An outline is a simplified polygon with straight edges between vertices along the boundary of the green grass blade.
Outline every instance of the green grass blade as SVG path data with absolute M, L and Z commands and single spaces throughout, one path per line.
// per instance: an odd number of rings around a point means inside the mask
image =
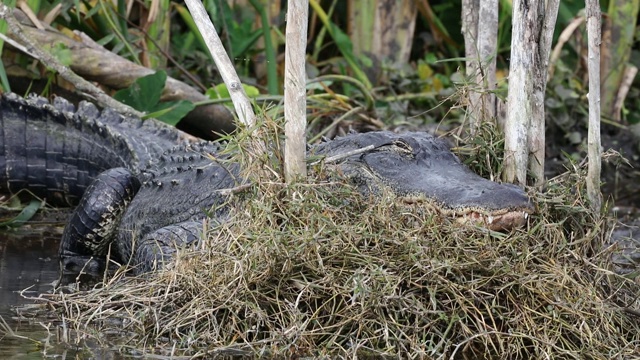
M 260 4 L 258 0 L 249 0 L 251 4 L 261 17 L 262 27 L 262 32 L 264 37 L 265 49 L 264 48 L 267 64 L 266 63 L 267 73 L 267 86 L 269 94 L 274 95 L 278 95 L 278 80 L 277 71 L 276 56 L 271 37 L 271 28 L 267 12 L 264 7 Z
M 40 208 L 42 207 L 43 203 L 41 200 L 31 200 L 31 202 L 24 208 L 22 210 L 17 216 L 12 219 L 2 222 L 0 222 L 0 227 L 17 227 L 22 225 L 31 219 Z
M 316 13 L 335 42 L 338 48 L 356 77 L 360 81 L 369 89 L 373 86 L 360 66 L 353 53 L 351 41 L 346 33 L 345 33 L 330 20 L 320 5 L 316 0 L 310 0 L 309 3 Z
M 5 91 L 11 92 L 11 90 L 4 66 L 4 62 L 0 62 L 0 83 Z M 6 21 L 0 19 L 0 34 L 6 35 L 8 28 Z M 6 5 L 10 8 L 15 8 L 15 0 L 7 0 Z M 0 38 L 0 56 L 3 51 L 4 41 Z
M 176 10 L 191 32 L 195 37 L 198 43 L 200 50 L 204 51 L 209 57 L 212 61 L 212 57 L 205 42 L 192 17 L 187 8 L 183 5 L 175 5 Z

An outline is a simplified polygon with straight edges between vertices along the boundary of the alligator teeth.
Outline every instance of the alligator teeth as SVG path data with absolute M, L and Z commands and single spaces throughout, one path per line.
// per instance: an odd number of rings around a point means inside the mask
M 523 212 L 523 215 L 525 220 L 528 219 L 529 213 L 525 212 Z
M 487 219 L 489 224 L 492 224 L 494 219 L 493 216 L 488 216 L 488 217 Z

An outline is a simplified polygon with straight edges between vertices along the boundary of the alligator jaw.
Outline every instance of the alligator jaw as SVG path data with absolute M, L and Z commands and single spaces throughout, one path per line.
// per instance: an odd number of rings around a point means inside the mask
M 525 223 L 531 213 L 529 210 L 516 210 L 512 211 L 508 211 L 502 214 L 488 215 L 473 211 L 458 217 L 456 219 L 459 223 L 468 224 L 470 223 L 482 226 L 494 231 L 509 231 L 513 229 L 522 227 Z
M 483 209 L 465 208 L 452 209 L 443 204 L 436 204 L 436 202 L 422 196 L 404 196 L 399 198 L 400 201 L 407 204 L 418 204 L 433 209 L 441 214 L 454 218 L 457 223 L 462 224 L 468 224 L 481 226 L 493 231 L 509 231 L 523 226 L 526 222 L 529 216 L 534 213 L 534 207 L 529 203 L 519 208 L 488 211 Z

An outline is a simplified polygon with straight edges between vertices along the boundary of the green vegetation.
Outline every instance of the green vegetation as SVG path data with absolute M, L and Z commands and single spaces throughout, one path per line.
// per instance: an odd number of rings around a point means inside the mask
M 14 210 L 19 209 L 19 214 L 9 219 L 0 219 L 0 228 L 19 227 L 23 225 L 31 219 L 36 213 L 39 210 L 44 206 L 44 202 L 40 200 L 31 200 L 26 206 L 22 206 L 17 196 L 10 198 L 7 202 L 3 201 L 0 203 L 2 210 Z
M 229 150 L 254 180 L 252 187 L 237 196 L 229 222 L 210 228 L 202 248 L 180 254 L 174 266 L 151 276 L 133 278 L 121 273 L 88 291 L 79 291 L 49 300 L 65 323 L 68 339 L 90 339 L 131 354 L 181 355 L 206 358 L 218 355 L 326 356 L 330 357 L 375 356 L 442 358 L 624 358 L 637 354 L 640 332 L 637 310 L 639 287 L 637 277 L 616 275 L 608 240 L 613 220 L 589 211 L 583 199 L 585 169 L 568 161 L 568 171 L 550 180 L 544 193 L 530 193 L 538 211 L 526 228 L 507 234 L 456 224 L 433 209 L 387 197 L 363 198 L 350 187 L 328 178 L 331 170 L 314 164 L 308 184 L 284 185 L 281 166 L 281 88 L 283 71 L 285 1 L 233 1 L 203 0 L 245 85 L 254 93 L 263 126 L 258 130 L 273 150 L 266 158 L 253 159 L 243 148 L 246 130 L 227 137 Z M 466 146 L 457 149 L 471 168 L 485 176 L 499 179 L 502 137 L 496 124 L 484 124 L 476 138 L 466 140 L 455 127 L 462 122 L 469 79 L 464 75 L 460 29 L 460 1 L 418 1 L 415 35 L 408 60 L 394 63 L 362 55 L 369 43 L 349 32 L 349 7 L 361 1 L 311 0 L 308 59 L 308 131 L 311 142 L 355 128 L 361 130 L 386 128 L 423 129 L 435 123 Z M 220 102 L 225 102 L 225 88 L 187 9 L 182 3 L 167 0 L 26 1 L 36 17 L 66 34 L 78 29 L 117 55 L 158 71 L 128 90 L 106 88 L 140 110 L 153 113 L 159 110 L 161 86 L 168 76 L 180 79 Z M 548 125 L 557 138 L 573 146 L 586 142 L 581 134 L 586 125 L 585 29 L 578 27 L 558 48 L 548 86 Z M 43 81 L 48 92 L 73 88 L 26 56 L 4 46 L 0 80 L 5 91 L 11 80 L 28 78 L 31 85 Z M 498 55 L 499 97 L 504 98 L 509 55 L 511 1 L 501 3 Z M 579 15 L 583 2 L 562 1 L 555 37 Z M 633 113 L 640 103 L 634 102 L 624 109 L 621 127 L 639 118 Z M 579 149 L 561 153 L 559 157 L 579 160 Z M 58 58 L 66 57 L 66 48 L 55 48 Z
M 195 107 L 192 103 L 185 101 L 177 101 L 160 103 L 160 99 L 166 80 L 166 75 L 165 71 L 159 71 L 154 74 L 138 78 L 133 85 L 114 94 L 114 98 L 119 101 L 132 107 L 137 110 L 148 114 L 146 118 L 154 118 L 169 124 L 174 125 Z
M 464 103 L 466 81 L 460 70 L 464 64 L 460 22 L 461 2 L 416 2 L 415 32 L 411 33 L 393 30 L 396 22 L 412 22 L 411 17 L 400 18 L 402 9 L 388 15 L 389 19 L 377 28 L 371 19 L 374 15 L 369 12 L 359 13 L 352 10 L 374 8 L 377 0 L 323 1 L 312 0 L 311 5 L 311 24 L 309 32 L 308 72 L 310 80 L 322 75 L 339 74 L 355 78 L 374 94 L 376 106 L 354 115 L 384 119 L 385 126 L 441 122 L 445 118 L 458 122 L 465 114 L 458 110 L 458 102 Z M 157 70 L 165 70 L 169 76 L 183 80 L 204 92 L 221 82 L 202 38 L 185 6 L 168 0 L 137 2 L 122 0 L 114 1 L 79 1 L 42 0 L 26 2 L 37 18 L 67 34 L 74 29 L 84 32 L 99 44 L 130 61 Z M 205 0 L 204 4 L 217 28 L 238 71 L 245 84 L 256 87 L 261 93 L 273 96 L 282 93 L 284 41 L 284 20 L 286 1 L 225 1 Z M 550 78 L 550 99 L 564 114 L 576 112 L 573 106 L 564 105 L 565 97 L 556 87 L 572 89 L 580 99 L 586 92 L 581 55 L 585 45 L 584 28 L 580 28 L 565 45 L 556 66 L 572 70 Z M 500 1 L 500 22 L 497 59 L 499 81 L 507 75 L 510 40 L 511 1 Z M 355 108 L 363 98 L 346 82 L 324 83 L 309 90 L 315 93 L 344 95 Z M 43 72 L 34 71 L 25 55 L 5 50 L 2 62 L 14 69 L 16 65 L 27 72 L 11 70 L 10 76 L 40 78 Z M 584 2 L 563 1 L 560 7 L 556 37 L 580 14 Z M 397 40 L 413 38 L 406 58 L 399 61 L 376 57 L 369 51 L 376 51 L 387 57 L 395 56 L 394 48 L 402 47 Z M 370 35 L 372 30 L 385 31 L 386 25 L 397 37 L 376 47 Z M 608 77 L 603 97 L 610 103 L 619 88 L 620 78 Z M 620 74 L 629 56 L 627 51 L 609 63 L 610 71 Z M 629 49 L 632 33 L 612 39 L 617 43 L 607 43 L 607 47 Z M 605 1 L 602 6 L 613 14 L 632 14 L 614 3 Z M 623 117 L 635 123 L 634 102 L 631 109 L 623 108 Z M 609 17 L 615 29 L 616 20 L 629 29 L 630 23 L 623 17 Z M 4 80 L 4 67 L 0 67 L 0 79 L 5 90 L 10 89 L 9 79 Z M 321 113 L 325 123 L 333 118 L 334 112 Z M 56 83 L 57 79 L 44 76 L 44 81 Z M 504 98 L 504 87 L 497 94 Z M 558 115 L 554 112 L 550 117 L 554 121 Z

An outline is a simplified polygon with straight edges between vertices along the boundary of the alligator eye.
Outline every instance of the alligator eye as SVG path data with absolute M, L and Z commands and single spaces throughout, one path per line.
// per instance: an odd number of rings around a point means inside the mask
M 394 149 L 397 151 L 401 153 L 405 153 L 412 154 L 413 150 L 411 146 L 405 141 L 401 139 L 398 139 L 393 142 L 393 145 L 398 149 Z

